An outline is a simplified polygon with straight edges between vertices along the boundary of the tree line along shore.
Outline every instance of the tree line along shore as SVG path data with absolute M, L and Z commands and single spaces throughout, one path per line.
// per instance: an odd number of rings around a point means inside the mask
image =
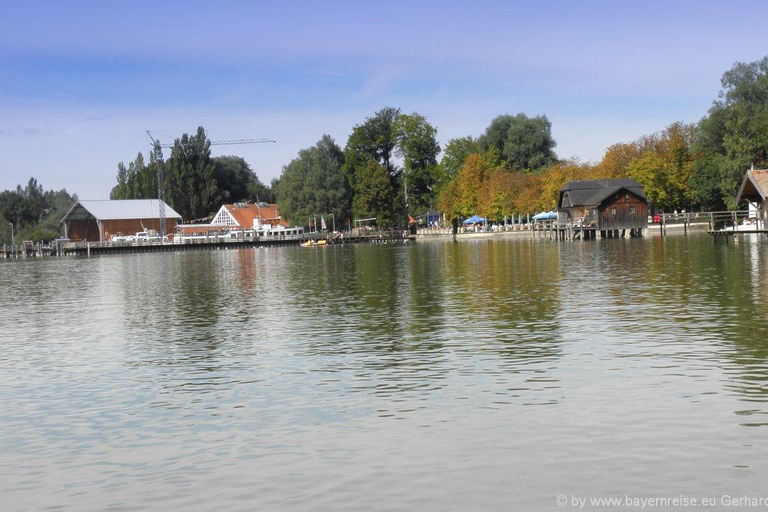
M 618 142 L 608 148 L 599 163 L 557 158 L 551 123 L 546 115 L 501 115 L 493 119 L 481 135 L 449 139 L 441 149 L 437 129 L 421 113 L 405 113 L 394 107 L 382 108 L 353 128 L 343 148 L 330 135 L 322 135 L 315 145 L 301 150 L 267 186 L 243 158 L 232 156 L 211 157 L 209 140 L 203 127 L 176 139 L 163 169 L 165 201 L 187 220 L 205 218 L 216 212 L 223 203 L 250 201 L 278 202 L 281 215 L 296 225 L 306 225 L 307 220 L 318 214 L 331 214 L 345 227 L 353 219 L 374 218 L 380 227 L 404 227 L 410 219 L 430 210 L 443 211 L 449 220 L 477 214 L 497 222 L 509 215 L 554 209 L 559 191 L 567 182 L 581 179 L 631 178 L 643 185 L 652 211 L 707 211 L 736 209 L 735 197 L 746 168 L 762 168 L 768 159 L 768 56 L 752 63 L 736 63 L 721 76 L 721 92 L 697 123 L 676 122 L 630 142 Z M 25 186 L 0 192 L 0 242 L 10 243 L 12 228 L 19 239 L 49 240 L 60 236 L 59 221 L 77 197 L 64 190 L 46 190 L 32 177 Z M 144 199 L 157 197 L 157 163 L 152 152 L 147 161 L 140 151 L 133 161 L 119 163 L 110 199 Z

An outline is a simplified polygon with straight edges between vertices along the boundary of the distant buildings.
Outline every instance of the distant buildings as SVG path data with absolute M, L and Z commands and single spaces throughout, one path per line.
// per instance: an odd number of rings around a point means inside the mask
M 246 231 L 257 236 L 268 236 L 276 234 L 297 234 L 303 232 L 303 228 L 290 228 L 289 223 L 280 216 L 277 204 L 271 204 L 264 202 L 257 203 L 236 203 L 223 205 L 209 223 L 195 223 L 179 225 L 178 230 L 182 236 L 206 235 L 210 233 L 219 233 L 223 231 L 242 232 L 244 237 Z
M 64 227 L 64 237 L 76 242 L 101 242 L 113 240 L 117 237 L 131 236 L 141 232 L 160 232 L 159 203 L 157 199 L 138 199 L 134 200 L 111 200 L 77 201 L 70 209 L 61 221 Z M 223 205 L 210 222 L 181 224 L 181 216 L 165 203 L 166 232 L 171 238 L 175 235 L 197 235 L 206 236 L 213 233 L 220 234 L 228 232 L 240 233 L 239 237 L 249 238 L 256 236 L 293 235 L 303 232 L 303 228 L 290 228 L 288 222 L 281 218 L 277 204 L 259 203 L 236 203 Z

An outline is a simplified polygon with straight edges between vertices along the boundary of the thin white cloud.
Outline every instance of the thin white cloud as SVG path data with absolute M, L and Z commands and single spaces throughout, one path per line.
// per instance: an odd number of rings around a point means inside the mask
M 396 85 L 405 78 L 404 74 L 398 66 L 392 65 L 385 65 L 378 68 L 367 78 L 358 92 L 355 96 L 355 100 L 360 101 L 364 100 L 367 101 L 388 96 Z

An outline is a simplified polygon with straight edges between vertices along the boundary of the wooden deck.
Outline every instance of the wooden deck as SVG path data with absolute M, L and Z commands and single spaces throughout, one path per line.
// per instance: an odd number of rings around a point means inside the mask
M 735 211 L 731 212 L 717 212 L 710 214 L 711 219 L 707 233 L 712 236 L 714 242 L 717 243 L 723 242 L 727 244 L 730 238 L 737 235 L 768 234 L 768 228 L 762 220 L 754 217 L 755 212 L 743 211 Z
M 546 221 L 533 224 L 532 232 L 535 238 L 561 241 L 570 240 L 590 240 L 600 238 L 616 238 L 628 236 L 633 237 L 642 236 L 642 229 L 623 229 L 599 230 L 596 226 L 590 225 L 581 225 L 570 223 L 559 223 L 555 221 Z
M 719 230 L 708 230 L 707 233 L 713 237 L 713 240 L 716 244 L 721 242 L 728 243 L 730 238 L 738 235 L 763 234 L 768 235 L 768 229 L 756 229 L 746 230 L 742 229 L 738 230 L 728 229 L 723 229 Z

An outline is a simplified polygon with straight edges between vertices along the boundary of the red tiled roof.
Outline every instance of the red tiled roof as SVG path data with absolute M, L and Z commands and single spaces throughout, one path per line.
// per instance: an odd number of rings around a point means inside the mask
M 250 203 L 246 204 L 229 204 L 223 205 L 241 227 L 252 227 L 254 219 L 260 218 L 263 224 L 282 225 L 288 227 L 288 223 L 280 218 L 279 212 L 277 204 L 270 204 L 266 206 L 259 206 Z

